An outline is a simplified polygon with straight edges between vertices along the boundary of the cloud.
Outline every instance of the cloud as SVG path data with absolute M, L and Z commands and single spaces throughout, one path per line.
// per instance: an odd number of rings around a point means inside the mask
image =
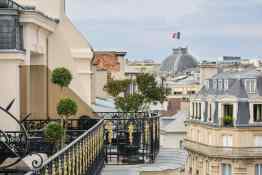
M 235 54 L 253 57 L 257 56 L 261 56 L 262 30 L 262 25 L 260 20 L 262 17 L 262 1 L 260 0 L 196 0 L 131 0 L 67 0 L 67 13 L 80 30 L 85 34 L 95 48 L 100 50 L 115 49 L 125 49 L 128 53 L 129 58 L 147 57 L 150 58 L 163 59 L 170 53 L 173 47 L 182 46 L 189 46 L 194 54 L 200 57 L 216 57 L 224 55 Z M 182 31 L 182 40 L 178 41 L 171 38 L 171 33 L 177 31 Z M 246 48 L 247 42 L 253 48 Z

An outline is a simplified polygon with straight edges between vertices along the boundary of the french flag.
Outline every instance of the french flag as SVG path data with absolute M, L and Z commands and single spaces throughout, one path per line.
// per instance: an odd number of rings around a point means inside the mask
M 175 32 L 177 33 L 173 33 L 172 36 L 173 39 L 180 39 L 181 37 L 181 32 Z

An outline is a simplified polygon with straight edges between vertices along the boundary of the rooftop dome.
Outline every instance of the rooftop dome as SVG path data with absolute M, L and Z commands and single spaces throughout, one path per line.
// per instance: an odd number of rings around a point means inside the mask
M 185 71 L 187 69 L 197 67 L 198 64 L 196 60 L 193 56 L 188 53 L 188 49 L 179 47 L 180 48 L 177 48 L 173 49 L 173 54 L 167 57 L 162 63 L 160 67 L 160 70 L 161 72 L 178 74 Z

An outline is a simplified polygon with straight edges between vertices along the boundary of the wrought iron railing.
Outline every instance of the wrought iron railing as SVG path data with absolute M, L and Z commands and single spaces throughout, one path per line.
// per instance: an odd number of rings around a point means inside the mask
M 0 0 L 0 8 L 13 8 L 19 10 L 24 10 L 24 7 L 16 3 L 15 1 L 11 0 Z
M 87 118 L 83 117 L 84 118 L 76 119 L 68 119 L 67 126 L 68 124 L 68 130 L 86 130 L 92 127 L 98 120 L 96 119 Z M 61 121 L 61 119 L 47 119 L 49 120 L 40 119 L 30 120 L 32 119 L 23 121 L 23 123 L 26 129 L 30 131 L 35 130 L 40 130 L 44 128 L 48 123 L 52 122 L 56 122 L 60 123 Z
M 40 175 L 53 174 L 60 175 L 64 174 L 79 175 L 98 175 L 102 169 L 104 165 L 104 140 L 103 119 L 71 143 L 51 157 L 45 162 L 44 162 L 42 167 L 34 171 L 26 173 L 29 175 Z
M 160 132 L 159 117 L 146 113 L 118 113 L 98 113 L 99 116 L 103 116 L 105 119 L 105 157 L 107 164 L 130 164 L 149 163 L 153 163 L 156 158 L 159 151 L 159 142 Z

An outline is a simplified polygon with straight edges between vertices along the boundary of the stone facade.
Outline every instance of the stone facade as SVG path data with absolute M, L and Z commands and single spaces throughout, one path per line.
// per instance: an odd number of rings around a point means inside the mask
M 7 31 L 17 31 L 14 33 L 9 33 L 8 36 L 13 34 L 17 37 L 15 41 L 10 38 L 0 39 L 0 79 L 2 83 L 0 89 L 0 105 L 4 106 L 9 103 L 12 99 L 16 99 L 11 111 L 20 120 L 25 114 L 32 113 L 31 117 L 36 119 L 56 116 L 56 111 L 55 106 L 61 92 L 51 85 L 50 78 L 50 72 L 57 67 L 65 67 L 70 70 L 73 76 L 73 80 L 69 87 L 65 93 L 76 100 L 79 106 L 79 115 L 88 115 L 93 112 L 89 107 L 95 101 L 94 72 L 92 64 L 94 53 L 92 47 L 82 35 L 77 30 L 65 13 L 65 0 L 14 0 L 18 3 L 12 7 L 8 1 L 3 1 L 6 5 L 0 7 L 0 23 L 3 24 L 7 22 L 11 25 L 0 25 L 0 37 L 4 37 L 3 33 Z M 10 121 L 3 121 L 0 127 L 10 127 L 6 129 L 12 130 L 14 127 Z M 15 18 L 16 23 L 13 23 L 11 16 Z M 7 26 L 14 27 L 13 29 L 5 29 Z M 9 16 L 10 18 L 6 18 L 3 16 Z
M 262 96 L 261 92 L 262 88 L 261 84 L 262 72 L 254 70 L 247 70 L 243 71 L 233 71 L 220 73 L 206 80 L 203 87 L 198 94 L 190 99 L 190 116 L 186 123 L 187 129 L 187 134 L 184 145 L 189 154 L 185 169 L 186 175 L 200 175 L 204 174 L 217 175 L 226 175 L 230 174 L 239 175 L 259 175 L 262 162 L 262 114 Z

